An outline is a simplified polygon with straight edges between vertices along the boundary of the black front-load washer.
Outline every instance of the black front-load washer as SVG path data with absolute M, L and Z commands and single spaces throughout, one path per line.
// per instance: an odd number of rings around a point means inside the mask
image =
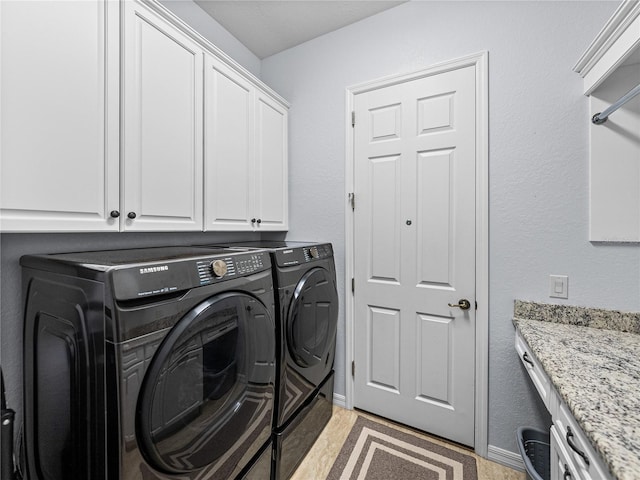
M 260 480 L 270 477 L 276 353 L 274 302 L 270 255 L 264 251 L 234 252 L 188 247 L 171 247 L 22 257 L 25 310 L 24 341 L 25 411 L 24 428 L 27 477 L 31 480 L 190 480 L 250 478 Z
M 295 242 L 287 241 L 258 241 L 224 245 L 225 248 L 243 251 L 254 249 L 267 250 L 272 254 L 278 330 L 278 370 L 276 386 L 276 410 L 274 420 L 274 479 L 279 480 L 289 478 L 314 442 L 332 415 L 335 345 L 335 340 L 339 309 L 333 249 L 330 243 Z

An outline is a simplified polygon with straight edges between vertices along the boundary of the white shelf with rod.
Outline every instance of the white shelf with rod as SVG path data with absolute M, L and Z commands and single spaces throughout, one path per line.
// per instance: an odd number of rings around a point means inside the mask
M 585 95 L 589 96 L 590 116 L 584 120 L 589 122 L 590 162 L 590 213 L 589 240 L 596 242 L 640 242 L 640 2 L 627 0 L 621 4 L 579 60 L 573 70 L 583 77 Z

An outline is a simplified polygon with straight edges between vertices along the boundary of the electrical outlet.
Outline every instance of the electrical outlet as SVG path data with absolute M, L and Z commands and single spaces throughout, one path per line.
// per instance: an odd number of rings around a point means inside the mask
M 550 275 L 549 280 L 549 296 L 553 298 L 561 298 L 568 299 L 568 276 L 562 275 Z

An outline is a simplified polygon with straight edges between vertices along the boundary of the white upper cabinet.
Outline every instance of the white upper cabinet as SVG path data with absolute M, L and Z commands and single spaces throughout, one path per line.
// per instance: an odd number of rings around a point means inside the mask
M 110 216 L 110 211 L 118 211 L 119 125 L 118 111 L 119 59 L 119 2 L 16 2 L 0 2 L 1 68 L 0 230 L 5 231 L 72 231 L 119 230 L 118 220 Z
M 596 124 L 591 119 L 594 115 L 603 112 L 627 94 L 640 85 L 640 1 L 624 1 L 619 7 L 580 59 L 574 69 L 584 79 L 584 93 L 589 96 L 589 116 L 583 120 L 589 122 L 590 162 L 590 216 L 589 239 L 593 241 L 614 242 L 640 242 L 640 94 L 609 115 L 604 123 Z
M 287 153 L 288 137 L 287 133 L 288 117 L 288 110 L 265 94 L 258 91 L 256 105 L 256 153 L 255 210 L 257 229 L 265 231 L 287 230 L 288 226 L 288 170 Z
M 254 106 L 255 89 L 252 85 L 236 73 L 208 55 L 205 62 L 205 230 L 252 230 L 251 218 L 253 207 L 252 190 L 250 186 L 254 180 Z
M 285 101 L 155 0 L 0 1 L 1 79 L 0 148 L 0 232 L 128 231 L 287 230 L 287 105 Z
M 184 34 L 148 9 L 134 2 L 124 2 L 123 101 L 122 138 L 123 142 L 122 213 L 123 230 L 139 231 L 156 230 L 202 230 L 203 181 L 202 153 L 203 50 Z
M 288 214 L 287 151 L 287 125 L 288 111 L 286 106 L 267 95 L 215 58 L 207 56 L 205 70 L 205 230 L 242 230 L 263 231 L 286 230 Z

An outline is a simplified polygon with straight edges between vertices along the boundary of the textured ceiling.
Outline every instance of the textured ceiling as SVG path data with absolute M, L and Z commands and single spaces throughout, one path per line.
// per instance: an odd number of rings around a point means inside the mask
M 398 5 L 407 1 L 363 0 L 263 0 L 259 1 L 241 0 L 194 0 L 197 4 L 261 59 L 282 51 L 380 12 Z

